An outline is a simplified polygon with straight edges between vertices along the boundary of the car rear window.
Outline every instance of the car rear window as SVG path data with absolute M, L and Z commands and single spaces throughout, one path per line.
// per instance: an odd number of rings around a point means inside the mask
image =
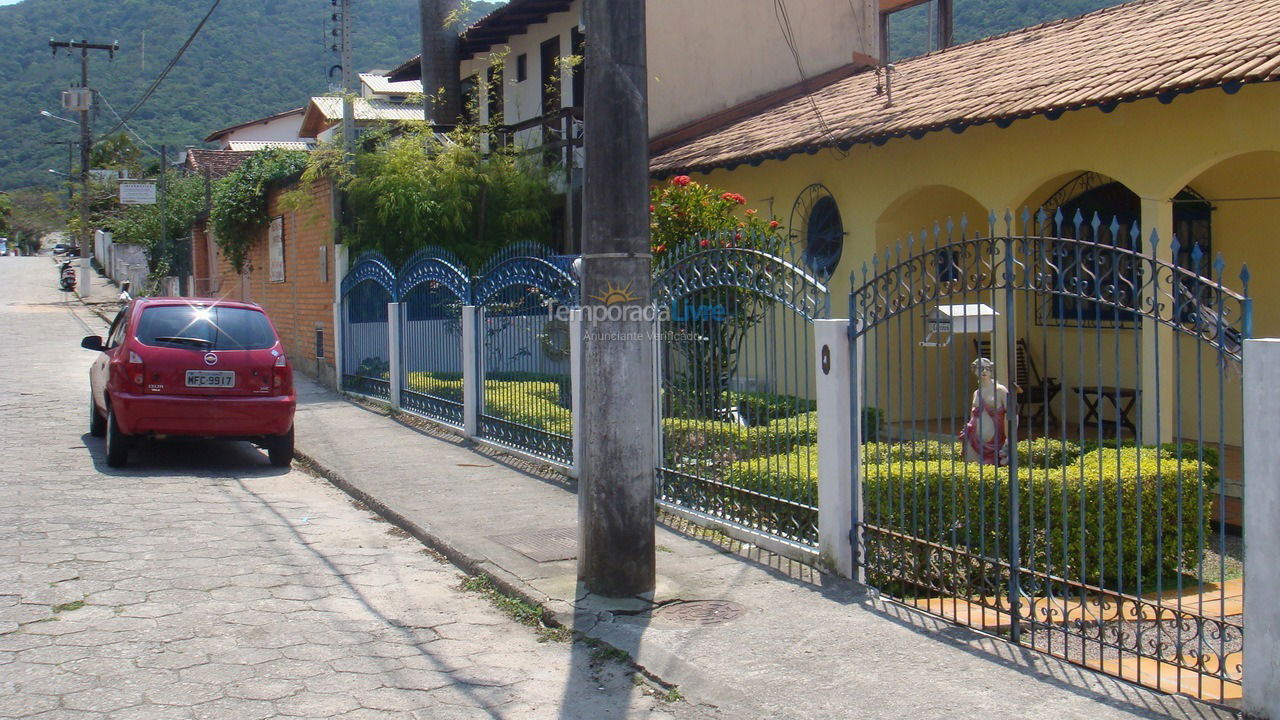
M 257 310 L 229 307 L 197 307 L 182 305 L 168 305 L 144 308 L 135 337 L 145 345 L 172 347 L 191 347 L 208 350 L 247 350 L 272 348 L 276 341 L 275 335 L 265 315 Z

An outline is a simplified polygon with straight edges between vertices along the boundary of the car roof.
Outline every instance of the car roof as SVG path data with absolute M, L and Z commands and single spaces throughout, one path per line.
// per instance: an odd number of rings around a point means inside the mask
M 185 297 L 137 297 L 134 302 L 140 307 L 149 306 L 177 306 L 181 305 L 194 306 L 215 306 L 248 309 L 265 312 L 258 304 L 250 302 L 213 298 Z

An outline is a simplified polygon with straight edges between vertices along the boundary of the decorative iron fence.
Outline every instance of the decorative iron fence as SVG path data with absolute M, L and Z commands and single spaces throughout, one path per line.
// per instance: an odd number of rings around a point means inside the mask
M 812 320 L 829 314 L 829 297 L 826 287 L 794 261 L 769 251 L 728 246 L 720 237 L 699 238 L 667 255 L 655 274 L 653 297 L 668 312 L 662 324 L 659 361 L 662 424 L 658 495 L 662 504 L 727 521 L 755 531 L 807 546 L 817 546 L 817 428 L 812 356 L 813 340 Z
M 1247 269 L 1241 273 L 1244 296 L 1225 288 L 1220 256 L 1207 278 L 1178 263 L 1183 257 L 1204 268 L 1203 253 L 1120 224 L 1023 214 L 1019 223 L 1006 214 L 1000 233 L 994 213 L 984 233 L 970 233 L 963 222 L 886 250 L 854 279 L 850 305 L 859 349 L 853 381 L 878 422 L 854 460 L 863 510 L 856 550 L 868 583 L 897 600 L 958 623 L 1006 634 L 1014 642 L 1136 682 L 1217 702 L 1240 696 L 1243 626 L 1241 540 L 1229 530 L 1227 509 L 1242 478 L 1240 354 L 1251 325 Z
M 397 273 L 386 259 L 373 253 L 359 257 L 342 282 L 343 389 L 399 404 L 400 409 L 467 431 L 467 376 L 475 372 L 476 437 L 565 466 L 573 465 L 569 329 L 565 311 L 578 305 L 578 281 L 572 267 L 573 258 L 552 253 L 547 247 L 532 243 L 515 243 L 490 259 L 473 278 L 459 258 L 443 248 L 427 247 L 414 254 Z M 473 335 L 467 335 L 466 307 L 476 307 L 478 321 Z M 391 323 L 396 325 L 396 347 L 392 347 Z
M 463 388 L 463 307 L 470 304 L 471 284 L 462 262 L 449 251 L 432 247 L 418 251 L 404 266 L 398 279 L 401 331 L 400 398 L 403 409 L 454 427 L 462 427 L 464 423 Z
M 569 259 L 546 254 L 540 257 L 528 253 L 537 249 L 518 245 L 490 261 L 475 282 L 473 300 L 479 311 L 477 338 L 480 369 L 478 431 L 481 438 L 565 465 L 573 465 L 572 381 L 570 374 L 570 345 L 567 309 L 578 306 L 579 284 Z
M 391 359 L 388 320 L 388 304 L 397 300 L 397 289 L 395 273 L 390 263 L 380 255 L 371 253 L 363 255 L 356 260 L 341 284 L 341 320 L 343 324 L 343 340 L 341 376 L 342 387 L 346 390 L 386 400 L 391 398 L 389 375 Z

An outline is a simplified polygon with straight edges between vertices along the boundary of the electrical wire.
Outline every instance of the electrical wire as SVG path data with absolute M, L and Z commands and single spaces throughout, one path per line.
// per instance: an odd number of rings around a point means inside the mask
M 792 56 L 805 89 L 805 97 L 817 121 L 821 134 L 834 141 L 837 136 L 827 123 L 808 86 L 808 78 L 803 69 L 796 41 L 784 0 L 774 0 L 775 15 L 784 40 Z M 847 151 L 833 146 L 832 151 L 842 159 L 848 155 Z
M 132 127 L 128 125 L 114 109 L 107 98 L 99 91 L 95 91 L 111 113 L 119 122 L 119 126 L 126 130 L 140 143 L 156 155 L 160 155 L 159 151 L 150 144 L 145 141 Z
M 171 71 L 197 36 L 208 20 L 223 0 L 214 0 L 213 4 L 175 55 L 139 99 L 126 113 L 124 117 L 119 119 L 118 124 L 102 136 L 105 138 L 118 131 L 151 96 Z

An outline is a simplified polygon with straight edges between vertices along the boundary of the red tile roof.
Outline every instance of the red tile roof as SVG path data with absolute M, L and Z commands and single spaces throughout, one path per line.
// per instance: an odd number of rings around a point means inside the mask
M 202 175 L 208 174 L 210 178 L 215 179 L 222 178 L 234 171 L 251 156 L 254 152 L 246 151 L 212 150 L 193 148 L 188 148 L 187 153 L 186 166 L 194 173 Z
M 1280 3 L 1269 0 L 1140 0 L 1077 17 L 1048 23 L 897 62 L 886 88 L 884 72 L 868 70 L 822 85 L 761 110 L 731 109 L 654 139 L 651 169 L 657 175 L 730 166 L 834 146 L 843 147 L 943 129 L 994 122 L 1003 127 L 1016 119 L 1095 106 L 1108 110 L 1117 103 L 1155 96 L 1167 101 L 1179 93 L 1217 85 L 1232 93 L 1245 83 L 1280 80 Z

